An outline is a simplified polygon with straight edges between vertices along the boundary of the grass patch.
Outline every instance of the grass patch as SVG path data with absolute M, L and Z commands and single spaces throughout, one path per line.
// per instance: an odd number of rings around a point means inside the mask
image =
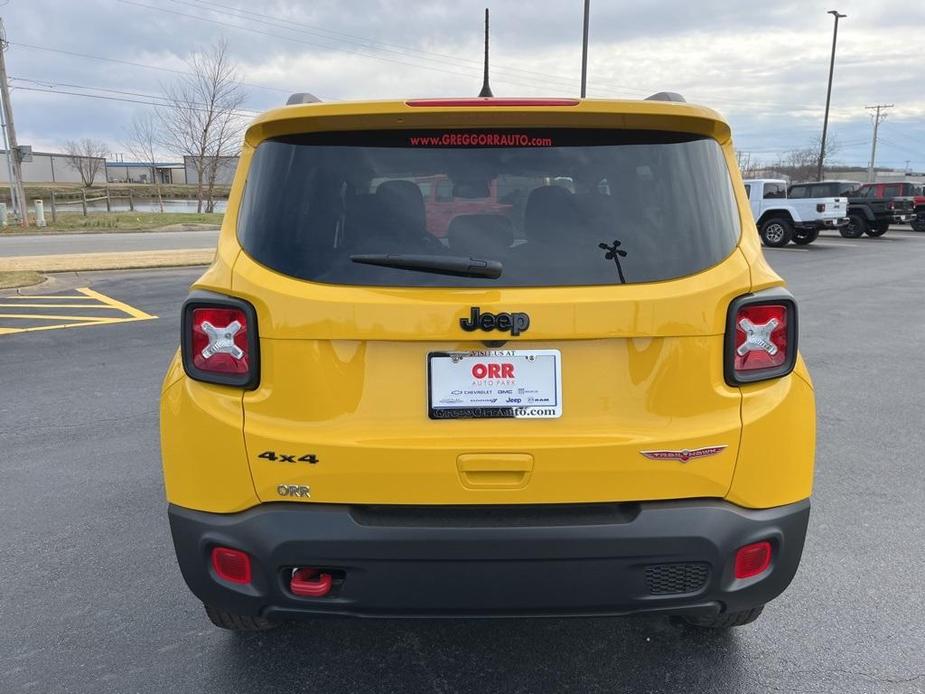
M 42 229 L 32 226 L 26 229 L 12 226 L 6 228 L 0 234 L 17 234 L 41 232 L 121 231 L 150 230 L 173 225 L 195 225 L 199 224 L 220 225 L 223 218 L 223 213 L 168 213 L 146 212 L 123 212 L 109 213 L 92 213 L 85 217 L 79 213 L 58 213 L 56 224 L 52 225 L 47 215 L 48 226 Z
M 31 209 L 33 199 L 41 199 L 45 202 L 46 214 L 50 214 L 50 203 L 52 190 L 62 199 L 80 200 L 81 190 L 85 190 L 88 198 L 103 196 L 107 187 L 115 200 L 117 196 L 125 196 L 130 189 L 134 198 L 139 200 L 156 198 L 156 190 L 152 184 L 133 184 L 117 183 L 107 184 L 99 180 L 94 186 L 86 189 L 79 183 L 34 183 L 25 185 L 25 193 Z M 195 199 L 197 186 L 193 184 L 161 184 L 161 193 L 164 198 L 181 199 Z M 230 190 L 230 186 L 215 185 L 214 198 L 226 198 Z M 0 189 L 0 202 L 9 202 L 9 190 Z
M 44 275 L 37 272 L 29 271 L 0 271 L 0 289 L 12 288 L 29 286 L 37 284 L 41 282 L 45 279 Z

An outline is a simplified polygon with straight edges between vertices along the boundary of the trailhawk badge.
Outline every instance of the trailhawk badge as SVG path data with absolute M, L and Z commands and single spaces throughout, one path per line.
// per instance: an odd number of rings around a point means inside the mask
M 650 459 L 657 460 L 674 460 L 685 463 L 695 459 L 716 455 L 725 449 L 727 445 L 721 445 L 696 449 L 666 450 L 640 451 L 642 455 Z

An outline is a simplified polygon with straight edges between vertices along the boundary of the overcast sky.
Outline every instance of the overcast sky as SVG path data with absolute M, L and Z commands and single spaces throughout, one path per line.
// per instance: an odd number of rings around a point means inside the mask
M 0 2 L 10 45 L 6 55 L 19 141 L 40 150 L 59 151 L 64 140 L 87 136 L 107 141 L 115 153 L 124 152 L 125 131 L 135 114 L 151 106 L 85 96 L 89 94 L 117 99 L 151 101 L 184 69 L 190 54 L 225 36 L 248 88 L 247 106 L 256 112 L 284 102 L 289 92 L 309 90 L 326 100 L 429 96 L 475 95 L 480 87 L 482 12 L 487 3 L 492 13 L 492 85 L 496 95 L 577 95 L 579 85 L 582 0 L 515 2 L 455 0 L 378 1 L 372 0 L 9 0 Z M 867 165 L 871 139 L 871 118 L 864 105 L 895 103 L 881 129 L 877 164 L 925 171 L 925 3 L 920 0 L 867 0 L 746 2 L 678 0 L 656 2 L 592 0 L 588 96 L 638 99 L 661 89 L 681 92 L 688 100 L 715 107 L 731 121 L 737 147 L 767 161 L 788 150 L 809 145 L 820 134 L 831 43 L 833 5 L 849 16 L 841 22 L 829 129 L 841 146 L 834 159 L 842 163 Z

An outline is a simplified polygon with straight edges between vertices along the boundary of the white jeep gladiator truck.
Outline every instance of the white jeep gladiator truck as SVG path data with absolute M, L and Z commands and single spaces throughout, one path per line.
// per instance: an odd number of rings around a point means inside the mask
M 838 229 L 848 223 L 847 208 L 847 197 L 792 199 L 787 198 L 787 182 L 781 179 L 749 179 L 744 181 L 754 218 L 763 244 L 770 247 L 783 247 L 792 241 L 799 245 L 807 245 L 816 240 L 821 229 Z

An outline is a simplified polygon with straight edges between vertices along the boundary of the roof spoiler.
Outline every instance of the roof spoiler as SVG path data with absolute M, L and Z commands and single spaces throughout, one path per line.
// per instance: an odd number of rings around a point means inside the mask
M 313 103 L 320 103 L 321 99 L 310 93 L 303 92 L 301 93 L 293 93 L 287 100 L 286 105 L 304 104 Z
M 663 101 L 679 103 L 687 103 L 685 98 L 681 94 L 674 92 L 659 92 L 644 98 L 648 101 Z

